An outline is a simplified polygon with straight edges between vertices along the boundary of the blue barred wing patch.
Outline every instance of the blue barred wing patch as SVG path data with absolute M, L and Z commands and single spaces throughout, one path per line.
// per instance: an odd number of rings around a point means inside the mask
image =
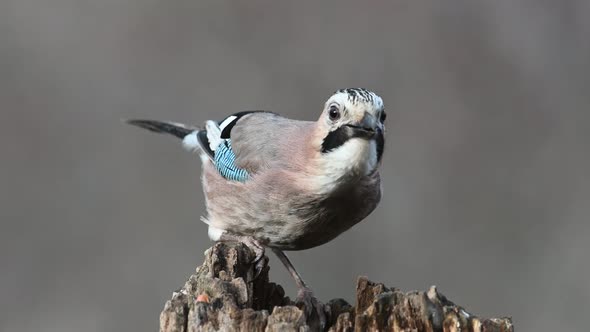
M 235 165 L 235 159 L 236 157 L 231 147 L 231 141 L 228 139 L 222 141 L 215 151 L 214 160 L 216 168 L 221 175 L 226 179 L 235 181 L 244 182 L 249 179 L 249 175 L 247 171 L 243 169 L 239 168 Z

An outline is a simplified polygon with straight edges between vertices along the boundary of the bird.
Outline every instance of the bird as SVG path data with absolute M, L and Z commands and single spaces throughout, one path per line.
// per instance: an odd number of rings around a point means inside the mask
M 263 259 L 266 247 L 271 249 L 285 266 L 295 281 L 298 291 L 297 301 L 304 306 L 306 315 L 310 316 L 316 313 L 322 327 L 326 324 L 322 306 L 284 252 L 308 249 L 327 243 L 367 217 L 379 204 L 382 194 L 380 175 L 379 171 L 384 151 L 386 114 L 382 98 L 374 92 L 363 88 L 348 88 L 335 91 L 326 101 L 317 121 L 293 120 L 270 111 L 244 111 L 232 114 L 220 121 L 207 120 L 202 128 L 174 122 L 137 119 L 125 120 L 129 124 L 155 132 L 170 134 L 179 138 L 187 150 L 199 153 L 202 161 L 202 182 L 207 214 L 200 219 L 208 225 L 208 237 L 214 241 L 239 241 L 249 246 L 255 253 L 256 270 L 260 271 L 267 262 Z

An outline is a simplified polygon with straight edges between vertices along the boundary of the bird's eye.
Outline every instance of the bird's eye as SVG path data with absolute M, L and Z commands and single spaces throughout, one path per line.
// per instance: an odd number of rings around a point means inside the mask
M 341 115 L 340 112 L 336 106 L 332 106 L 329 108 L 329 112 L 328 112 L 330 120 L 335 121 L 339 119 Z
M 385 112 L 386 111 L 382 111 L 380 118 L 380 122 L 383 123 L 384 123 L 384 120 L 385 122 L 387 116 Z

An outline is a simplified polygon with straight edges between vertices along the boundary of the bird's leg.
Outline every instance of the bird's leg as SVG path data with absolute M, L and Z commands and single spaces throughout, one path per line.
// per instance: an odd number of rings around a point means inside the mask
M 273 251 L 279 259 L 284 265 L 287 269 L 295 281 L 296 284 L 299 290 L 300 289 L 308 288 L 302 278 L 296 270 L 284 252 L 278 249 L 274 248 L 272 248 Z
M 232 241 L 244 243 L 247 246 L 255 253 L 255 257 L 251 263 L 255 265 L 253 266 L 255 267 L 253 280 L 257 279 L 261 273 L 268 264 L 268 257 L 265 256 L 265 247 L 259 241 L 254 238 L 250 236 L 246 236 L 233 234 L 228 232 L 223 232 L 220 237 L 218 241 Z
M 298 288 L 298 292 L 296 302 L 299 306 L 303 306 L 307 318 L 310 319 L 314 318 L 314 313 L 316 314 L 319 325 L 319 329 L 323 330 L 326 325 L 326 316 L 324 310 L 324 305 L 320 302 L 317 299 L 313 294 L 312 290 L 307 286 L 300 275 L 296 270 L 284 252 L 276 248 L 272 248 L 273 251 L 289 272 L 295 281 Z

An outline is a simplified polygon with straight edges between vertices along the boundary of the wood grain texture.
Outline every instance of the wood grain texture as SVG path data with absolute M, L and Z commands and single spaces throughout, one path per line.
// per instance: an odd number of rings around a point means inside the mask
M 253 280 L 253 268 L 250 263 L 254 257 L 254 253 L 246 246 L 240 243 L 223 243 L 219 242 L 205 252 L 205 261 L 188 280 L 182 288 L 174 293 L 171 299 L 167 301 L 160 316 L 160 332 L 224 331 L 314 331 L 318 329 L 314 322 L 308 322 L 303 312 L 286 296 L 282 287 L 269 281 L 267 266 L 257 279 Z M 510 318 L 483 319 L 469 313 L 461 307 L 450 301 L 433 286 L 426 292 L 412 291 L 407 293 L 380 283 L 371 282 L 365 277 L 359 277 L 356 288 L 356 304 L 352 306 L 342 299 L 334 299 L 325 304 L 325 309 L 328 322 L 326 330 L 335 332 L 370 331 L 441 331 L 505 332 L 513 331 L 513 326 Z

